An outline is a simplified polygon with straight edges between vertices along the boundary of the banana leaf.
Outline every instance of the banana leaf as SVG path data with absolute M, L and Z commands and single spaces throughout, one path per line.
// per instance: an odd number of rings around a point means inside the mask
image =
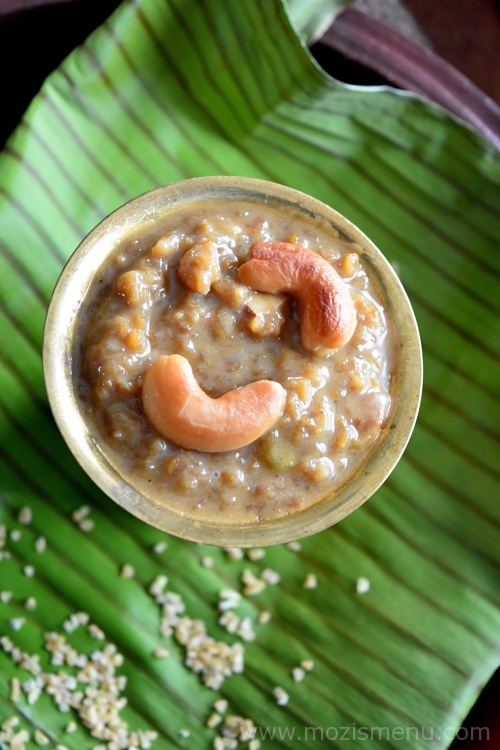
M 409 93 L 342 85 L 318 68 L 280 0 L 139 0 L 125 3 L 49 77 L 0 156 L 0 514 L 6 537 L 0 537 L 0 739 L 8 748 L 13 731 L 27 730 L 32 748 L 42 742 L 72 748 L 148 746 L 151 738 L 138 731 L 156 730 L 153 748 L 258 747 L 339 747 L 348 739 L 352 748 L 446 748 L 500 660 L 499 349 L 500 157 L 491 145 L 441 109 Z M 274 180 L 309 193 L 335 207 L 368 234 L 396 266 L 415 309 L 422 336 L 425 368 L 424 396 L 416 430 L 397 469 L 369 502 L 342 523 L 295 546 L 270 547 L 262 557 L 193 544 L 165 535 L 122 511 L 96 489 L 68 452 L 50 416 L 42 377 L 41 346 L 45 309 L 62 265 L 85 234 L 104 216 L 126 200 L 153 187 L 186 177 L 230 173 Z M 227 676 L 214 691 L 186 660 L 189 656 L 180 638 L 161 629 L 166 598 L 149 590 L 160 574 L 190 620 L 202 620 L 214 645 L 244 643 L 244 670 Z M 252 626 L 256 638 L 248 641 L 219 623 L 221 590 L 242 591 L 245 569 L 260 577 L 267 567 L 282 579 L 234 605 L 233 613 Z M 89 703 L 112 682 L 116 689 L 101 731 L 75 707 L 77 689 Z M 81 654 L 95 666 L 111 643 L 122 656 L 100 682 L 84 681 L 70 654 Z M 72 648 L 59 660 L 47 651 L 47 633 L 60 634 Z M 39 698 L 30 682 L 39 672 L 24 655 L 38 655 L 45 682 Z M 245 735 L 226 717 L 240 716 L 253 722 Z M 66 694 L 46 689 L 64 671 Z M 111 742 L 113 721 L 123 739 Z M 361 578 L 369 580 L 369 590 L 356 588 Z M 312 573 L 318 585 L 304 588 Z

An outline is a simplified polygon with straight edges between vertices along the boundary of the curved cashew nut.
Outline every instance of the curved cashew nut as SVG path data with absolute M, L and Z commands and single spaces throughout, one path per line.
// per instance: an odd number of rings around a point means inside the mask
M 277 294 L 287 292 L 293 294 L 297 299 L 301 321 L 301 341 L 304 348 L 312 354 L 323 356 L 347 343 L 353 334 L 356 324 L 356 314 L 355 307 L 347 287 L 339 275 L 327 261 L 315 252 L 291 243 L 270 241 L 258 241 L 251 247 L 252 259 L 239 267 L 239 280 L 258 291 Z
M 207 395 L 197 383 L 188 360 L 181 355 L 160 355 L 146 371 L 143 388 L 143 404 L 146 415 L 155 427 L 163 436 L 182 447 L 207 452 L 214 452 L 234 450 L 253 442 L 271 428 L 282 412 L 286 395 L 285 389 L 278 382 L 267 380 L 257 381 L 226 393 L 215 399 Z

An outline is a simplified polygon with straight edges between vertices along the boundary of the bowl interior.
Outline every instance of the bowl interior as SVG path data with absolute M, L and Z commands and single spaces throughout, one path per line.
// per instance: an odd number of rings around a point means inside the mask
M 54 418 L 66 442 L 79 463 L 99 487 L 118 504 L 142 520 L 167 532 L 193 541 L 232 547 L 260 546 L 286 542 L 315 533 L 341 520 L 368 499 L 384 481 L 399 460 L 409 439 L 417 417 L 422 387 L 422 359 L 419 335 L 414 315 L 406 294 L 393 268 L 368 238 L 356 227 L 330 207 L 298 191 L 265 181 L 238 177 L 209 177 L 187 180 L 156 189 L 125 204 L 101 222 L 82 242 L 64 267 L 52 296 L 46 319 L 43 356 L 46 387 Z M 398 348 L 391 387 L 392 407 L 390 418 L 382 430 L 366 462 L 340 490 L 315 505 L 272 521 L 256 523 L 221 523 L 220 519 L 205 521 L 175 511 L 135 488 L 130 477 L 124 476 L 111 459 L 94 428 L 86 420 L 75 395 L 73 371 L 78 313 L 98 270 L 127 238 L 149 234 L 161 236 L 162 227 L 178 209 L 202 202 L 219 201 L 248 201 L 275 207 L 301 216 L 324 230 L 331 231 L 348 243 L 355 243 L 364 265 L 377 284 L 385 306 L 395 326 Z

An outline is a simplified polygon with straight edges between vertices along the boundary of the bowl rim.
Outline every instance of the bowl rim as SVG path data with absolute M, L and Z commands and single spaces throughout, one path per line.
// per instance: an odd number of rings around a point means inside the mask
M 155 188 L 127 201 L 103 219 L 86 235 L 65 264 L 54 288 L 47 311 L 43 337 L 43 369 L 48 400 L 57 426 L 74 457 L 97 486 L 117 504 L 140 519 L 163 531 L 191 541 L 227 547 L 267 546 L 291 541 L 314 534 L 338 522 L 358 508 L 381 486 L 401 458 L 414 428 L 420 404 L 423 379 L 422 351 L 417 323 L 409 299 L 394 269 L 370 239 L 349 220 L 327 204 L 294 188 L 256 178 L 229 176 L 211 176 L 186 179 Z M 257 202 L 281 207 L 330 227 L 343 239 L 361 246 L 361 258 L 375 276 L 397 333 L 399 345 L 397 382 L 391 386 L 395 396 L 390 422 L 382 430 L 367 460 L 353 476 L 330 497 L 289 515 L 263 522 L 223 524 L 196 518 L 176 511 L 135 489 L 119 471 L 93 434 L 78 406 L 73 386 L 73 355 L 77 314 L 95 276 L 107 258 L 126 238 L 152 228 L 162 217 L 191 204 L 221 199 Z

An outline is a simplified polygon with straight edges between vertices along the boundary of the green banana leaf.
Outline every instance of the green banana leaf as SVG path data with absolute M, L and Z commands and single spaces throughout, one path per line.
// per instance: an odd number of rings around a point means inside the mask
M 48 738 L 48 748 L 147 747 L 149 739 L 137 731 L 156 730 L 155 749 L 234 747 L 228 715 L 251 719 L 254 729 L 236 740 L 240 747 L 338 747 L 348 740 L 351 748 L 446 748 L 500 659 L 499 342 L 500 157 L 493 147 L 440 109 L 404 92 L 343 86 L 317 67 L 279 0 L 140 0 L 125 3 L 49 78 L 0 157 L 0 520 L 7 534 L 0 542 L 0 738 L 9 747 L 9 717 L 20 719 L 14 731 L 29 731 L 31 748 Z M 403 459 L 386 483 L 364 507 L 331 529 L 303 541 L 300 550 L 277 546 L 243 556 L 165 536 L 119 509 L 95 488 L 70 456 L 50 416 L 42 377 L 41 346 L 45 309 L 62 265 L 87 231 L 120 203 L 153 187 L 187 177 L 213 174 L 257 176 L 286 184 L 323 199 L 361 227 L 397 267 L 415 309 L 421 331 L 425 366 L 424 398 L 417 426 Z M 179 637 L 160 633 L 164 601 L 148 590 L 159 574 L 168 576 L 167 589 L 182 598 L 187 618 L 203 620 L 214 645 L 244 643 L 244 668 L 212 690 L 186 661 L 187 653 Z M 66 681 L 66 698 L 45 689 L 37 700 L 28 682 L 38 670 L 22 654 L 39 654 L 42 673 L 76 675 L 79 667 L 50 661 L 44 634 L 59 633 L 95 666 L 109 643 L 124 657 L 98 682 Z M 267 567 L 282 577 L 254 597 L 243 597 L 233 613 L 252 624 L 256 639 L 245 641 L 219 624 L 221 589 L 243 590 L 242 575 L 247 568 L 259 578 Z M 128 726 L 128 738 L 114 744 L 71 704 L 77 688 L 91 705 L 97 693 L 114 688 L 104 727 Z M 75 628 L 75 612 L 84 612 L 104 632 L 105 642 L 81 620 Z M 214 702 L 223 697 L 229 704 L 215 727 Z M 359 594 L 356 584 L 364 576 L 370 589 Z M 308 575 L 316 575 L 316 588 L 303 587 Z M 270 622 L 261 622 L 263 610 L 272 613 Z M 286 704 L 276 687 L 289 694 Z
M 321 38 L 343 7 L 349 4 L 352 0 L 285 0 L 285 3 L 290 21 L 308 44 L 311 44 Z

